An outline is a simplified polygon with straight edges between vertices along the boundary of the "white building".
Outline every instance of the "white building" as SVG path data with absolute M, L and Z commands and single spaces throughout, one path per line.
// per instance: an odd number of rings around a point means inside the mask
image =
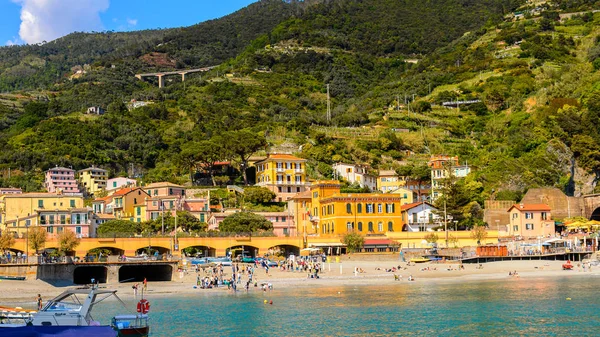
M 131 179 L 124 177 L 115 177 L 117 178 L 108 179 L 106 182 L 106 191 L 110 193 L 115 191 L 121 188 L 130 187 L 136 187 L 137 182 L 133 179 Z
M 417 202 L 402 206 L 402 211 L 407 213 L 408 219 L 406 227 L 403 231 L 415 232 L 424 231 L 433 231 L 433 227 L 438 227 L 443 217 L 438 216 L 435 212 L 437 212 L 437 208 L 427 202 Z
M 334 175 L 338 178 L 342 178 L 352 184 L 358 183 L 362 187 L 368 187 L 372 191 L 377 191 L 377 177 L 368 173 L 369 167 L 368 165 L 354 164 L 337 163 L 333 165 Z

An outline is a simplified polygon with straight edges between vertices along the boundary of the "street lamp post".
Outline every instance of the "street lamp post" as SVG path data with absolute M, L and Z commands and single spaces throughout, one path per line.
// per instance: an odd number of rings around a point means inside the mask
M 25 257 L 27 264 L 28 262 L 29 255 L 28 252 L 28 246 L 29 248 L 28 241 L 28 233 L 29 225 L 26 220 L 26 225 L 25 223 L 26 229 L 26 259 Z
M 445 238 L 446 248 L 448 248 L 448 235 L 447 220 L 448 220 L 446 204 L 446 195 L 444 195 L 444 220 L 445 234 Z
M 160 200 L 161 218 L 161 230 L 163 237 L 164 235 L 164 201 L 162 200 Z

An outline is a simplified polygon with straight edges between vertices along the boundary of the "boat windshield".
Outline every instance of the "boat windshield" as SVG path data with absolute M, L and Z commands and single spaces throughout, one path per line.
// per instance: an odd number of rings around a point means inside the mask
M 78 312 L 82 309 L 82 305 L 74 303 L 64 302 L 52 302 L 46 307 L 44 311 L 61 311 Z

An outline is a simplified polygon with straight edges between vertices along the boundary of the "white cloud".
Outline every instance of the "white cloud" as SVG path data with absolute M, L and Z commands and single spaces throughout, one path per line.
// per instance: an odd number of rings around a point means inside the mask
M 127 22 L 130 26 L 134 26 L 137 25 L 138 20 L 136 19 L 131 19 L 127 18 L 126 20 Z
M 13 36 L 13 38 L 8 40 L 5 45 L 8 46 L 18 45 L 24 43 L 18 38 Z
M 104 29 L 99 14 L 109 8 L 109 0 L 12 0 L 21 5 L 21 23 L 19 33 L 20 37 L 24 42 L 32 44 L 44 41 L 50 41 L 75 31 L 99 31 Z

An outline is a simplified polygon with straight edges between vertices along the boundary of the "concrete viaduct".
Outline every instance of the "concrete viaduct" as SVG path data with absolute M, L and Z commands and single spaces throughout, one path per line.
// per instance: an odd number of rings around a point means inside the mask
M 148 73 L 136 74 L 135 77 L 141 80 L 145 77 L 158 77 L 158 82 L 159 88 L 164 87 L 164 77 L 171 75 L 181 75 L 182 82 L 185 81 L 186 74 L 200 72 L 206 72 L 216 67 L 212 66 L 210 67 L 201 68 L 195 69 L 191 69 L 183 70 L 168 72 L 162 72 Z

